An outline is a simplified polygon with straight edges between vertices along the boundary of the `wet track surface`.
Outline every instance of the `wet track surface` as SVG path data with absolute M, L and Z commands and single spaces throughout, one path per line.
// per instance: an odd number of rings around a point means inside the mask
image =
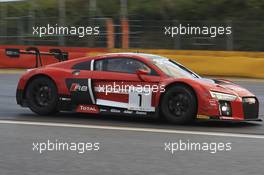
M 2 123 L 0 126 L 0 145 L 1 149 L 0 158 L 0 174 L 108 174 L 195 174 L 199 173 L 208 174 L 259 174 L 264 171 L 264 147 L 263 149 L 264 139 L 245 138 L 241 138 L 226 136 L 222 137 L 199 135 L 128 131 L 123 131 L 86 128 L 73 128 L 49 126 L 19 125 Z M 127 117 L 101 116 L 94 116 L 72 113 L 63 113 L 53 116 L 38 116 L 34 114 L 29 110 L 16 105 L 15 93 L 19 75 L 14 75 L 0 74 L 0 120 L 25 121 L 57 123 L 66 123 L 101 126 L 115 126 L 122 127 L 193 131 L 235 133 L 241 134 L 264 135 L 264 126 L 262 122 L 242 122 L 238 123 L 230 122 L 196 122 L 185 126 L 168 124 L 168 123 L 150 119 Z M 42 154 L 32 151 L 32 142 L 41 141 L 45 141 L 48 139 L 52 140 L 83 141 L 96 141 L 101 143 L 100 151 L 81 154 L 69 152 L 49 152 Z M 169 141 L 177 141 L 180 139 L 196 142 L 232 142 L 232 151 L 213 154 L 206 152 L 184 151 L 173 154 L 164 151 L 164 142 Z M 260 102 L 260 115 L 264 115 L 264 81 L 257 80 L 257 81 L 243 79 L 234 81 L 256 94 Z

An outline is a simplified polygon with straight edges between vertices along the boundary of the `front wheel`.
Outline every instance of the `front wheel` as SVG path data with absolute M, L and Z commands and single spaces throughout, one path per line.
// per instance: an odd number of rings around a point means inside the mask
M 197 114 L 197 102 L 196 97 L 192 90 L 188 87 L 183 85 L 175 85 L 167 90 L 161 100 L 161 111 L 163 116 L 170 122 L 177 124 L 182 124 L 190 122 L 194 119 Z
M 38 77 L 40 78 L 33 79 L 29 84 L 26 91 L 26 97 L 29 108 L 34 112 L 40 115 L 47 115 L 52 114 L 57 112 L 58 100 L 58 95 L 57 88 L 54 82 L 50 79 L 46 77 Z

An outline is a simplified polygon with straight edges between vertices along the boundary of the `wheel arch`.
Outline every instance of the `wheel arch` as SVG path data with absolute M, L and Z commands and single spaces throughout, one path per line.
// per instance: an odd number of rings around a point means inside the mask
M 50 76 L 49 75 L 42 73 L 38 73 L 40 74 L 36 74 L 30 77 L 27 81 L 25 85 L 25 87 L 23 93 L 23 97 L 22 95 L 23 99 L 26 99 L 26 94 L 28 86 L 30 83 L 31 82 L 36 79 L 39 78 L 44 77 L 50 79 L 56 86 L 57 87 L 55 80 Z
M 166 85 L 165 88 L 165 92 L 160 94 L 160 97 L 158 103 L 160 104 L 158 105 L 159 107 L 162 101 L 162 99 L 168 89 L 172 87 L 179 86 L 184 86 L 191 90 L 194 95 L 194 98 L 195 96 L 197 106 L 196 107 L 196 112 L 198 112 L 199 104 L 198 93 L 192 85 L 189 84 L 191 83 L 187 83 L 182 81 L 178 81 L 176 82 L 172 82 Z M 161 111 L 160 109 L 159 111 Z

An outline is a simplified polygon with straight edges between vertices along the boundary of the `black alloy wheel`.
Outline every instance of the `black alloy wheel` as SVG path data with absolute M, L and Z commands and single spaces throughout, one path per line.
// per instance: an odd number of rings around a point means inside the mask
M 190 122 L 194 119 L 197 114 L 197 102 L 195 94 L 192 90 L 192 89 L 187 86 L 183 85 L 178 85 L 168 88 L 161 100 L 161 105 L 160 103 L 162 115 L 169 121 L 173 123 L 180 124 L 182 124 Z
M 38 77 L 40 78 L 33 79 L 29 84 L 26 90 L 26 98 L 29 108 L 34 112 L 40 115 L 47 115 L 52 114 L 57 112 L 58 97 L 57 88 L 54 82 L 50 79 L 46 77 Z

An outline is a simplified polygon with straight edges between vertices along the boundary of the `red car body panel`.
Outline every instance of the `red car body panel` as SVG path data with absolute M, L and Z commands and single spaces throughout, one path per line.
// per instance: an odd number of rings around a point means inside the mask
M 102 86 L 113 85 L 113 82 L 120 86 L 123 85 L 146 85 L 151 86 L 155 85 L 164 87 L 165 89 L 174 84 L 184 84 L 192 88 L 196 95 L 198 105 L 197 118 L 204 119 L 231 120 L 237 121 L 248 120 L 245 116 L 245 112 L 243 108 L 243 98 L 248 97 L 257 98 L 251 92 L 233 83 L 226 80 L 220 80 L 216 83 L 204 79 L 178 78 L 169 77 L 157 67 L 151 63 L 151 60 L 139 54 L 127 53 L 128 54 L 121 53 L 123 54 L 108 54 L 100 56 L 87 57 L 68 61 L 54 64 L 31 70 L 25 73 L 20 80 L 17 88 L 20 93 L 18 97 L 18 104 L 21 104 L 25 97 L 25 93 L 27 85 L 34 77 L 43 75 L 47 76 L 53 80 L 57 86 L 58 92 L 61 95 L 71 98 L 72 93 L 70 88 L 76 88 L 74 87 L 69 87 L 66 82 L 68 80 L 80 79 L 85 80 L 89 78 L 92 82 L 92 86 L 95 104 L 79 104 L 72 109 L 78 112 L 98 113 L 100 107 L 108 105 L 114 108 L 116 103 L 121 106 L 129 104 L 129 99 L 128 94 L 124 92 L 112 93 L 99 92 L 95 90 Z M 154 70 L 155 70 L 158 76 L 146 75 L 142 75 L 141 78 L 136 74 L 121 73 L 90 70 L 80 70 L 73 69 L 73 66 L 79 63 L 90 61 L 94 61 L 102 59 L 115 58 L 125 58 L 137 59 L 142 62 Z M 220 106 L 219 101 L 211 96 L 210 91 L 212 91 L 236 95 L 238 98 L 230 103 L 232 110 L 232 116 L 222 116 L 219 107 Z M 151 96 L 151 108 L 143 112 L 150 112 L 157 113 L 161 102 L 162 92 L 158 91 L 153 93 Z M 78 75 L 73 73 L 78 70 Z M 122 107 L 127 110 L 127 106 Z M 252 118 L 252 120 L 257 120 L 256 118 Z M 84 105 L 81 109 L 80 105 Z M 72 86 L 73 82 L 69 85 Z

